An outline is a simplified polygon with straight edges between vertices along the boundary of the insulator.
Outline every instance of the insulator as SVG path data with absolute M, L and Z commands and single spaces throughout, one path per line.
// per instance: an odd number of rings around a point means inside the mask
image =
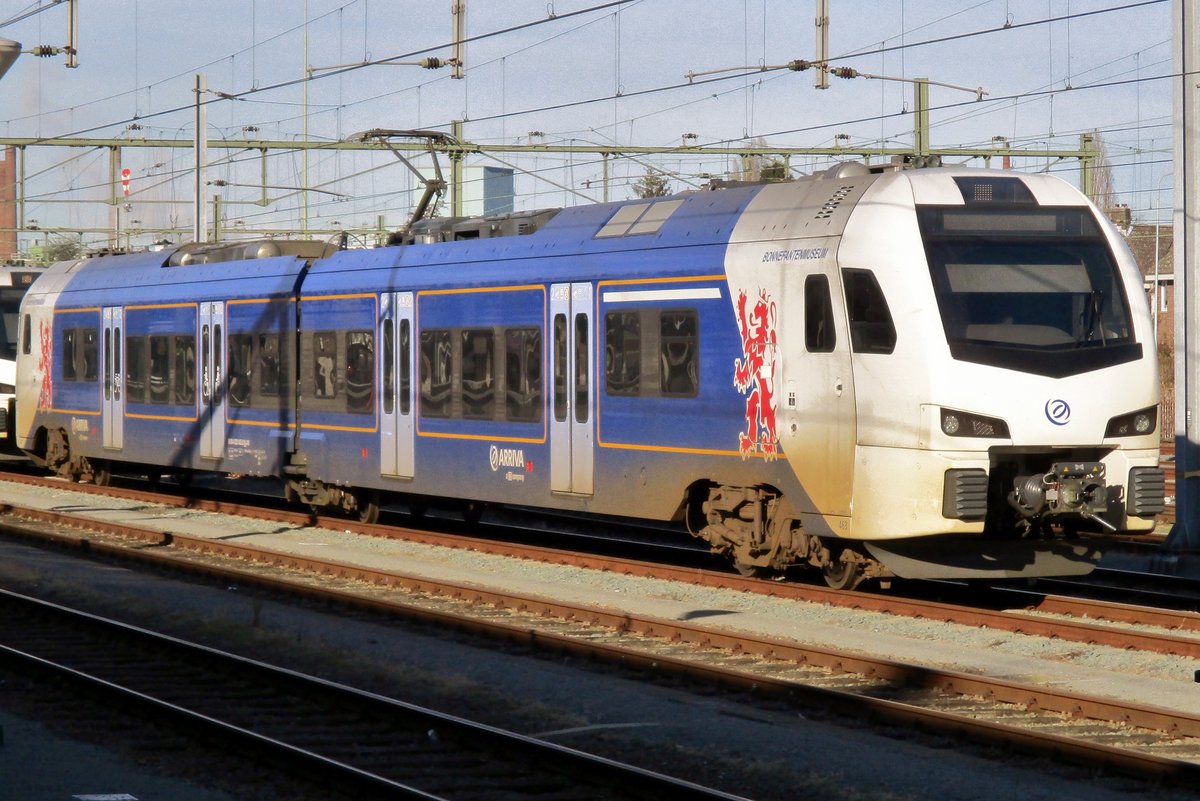
M 423 59 L 419 63 L 420 66 L 427 69 L 438 69 L 446 64 L 440 58 L 434 57 L 428 57 Z
M 48 45 L 41 45 L 33 47 L 29 52 L 33 55 L 39 57 L 49 57 L 62 52 L 60 48 Z
M 852 68 L 846 67 L 836 67 L 829 71 L 836 77 L 843 78 L 853 78 L 858 77 L 858 71 Z

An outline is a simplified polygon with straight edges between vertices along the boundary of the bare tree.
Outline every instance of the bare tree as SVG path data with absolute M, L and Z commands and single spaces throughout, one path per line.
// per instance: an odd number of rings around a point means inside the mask
M 1093 161 L 1091 169 L 1092 175 L 1092 193 L 1091 198 L 1101 210 L 1107 212 L 1113 209 L 1118 205 L 1114 182 L 1112 165 L 1107 155 L 1106 149 L 1099 133 L 1094 133 L 1094 139 L 1097 156 Z
M 48 263 L 54 263 L 79 258 L 84 251 L 81 235 L 57 235 L 50 239 L 44 249 L 43 259 Z

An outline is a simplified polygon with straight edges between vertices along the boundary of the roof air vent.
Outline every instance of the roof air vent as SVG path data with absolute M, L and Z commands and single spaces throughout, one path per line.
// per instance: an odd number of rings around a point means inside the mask
M 829 219 L 837 209 L 845 198 L 853 191 L 854 187 L 843 185 L 824 203 L 814 218 L 820 220 Z

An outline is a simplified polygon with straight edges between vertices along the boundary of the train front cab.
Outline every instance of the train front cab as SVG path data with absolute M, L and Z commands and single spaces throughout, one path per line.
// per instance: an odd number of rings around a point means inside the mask
M 898 575 L 972 578 L 1080 574 L 1092 570 L 1112 532 L 1147 532 L 1162 507 L 1162 474 L 1157 465 L 1157 368 L 1149 318 L 1136 266 L 1119 236 L 1074 189 L 1054 178 L 974 172 L 911 173 L 876 188 L 858 224 L 896 232 L 884 249 L 870 244 L 852 222 L 842 245 L 842 266 L 893 265 L 878 271 L 897 320 L 905 321 L 894 360 L 867 366 L 865 357 L 855 364 L 860 426 L 857 464 L 871 468 L 855 478 L 855 526 L 867 552 Z M 920 268 L 905 278 L 887 252 L 909 256 Z M 896 413 L 906 408 L 920 411 L 911 419 Z M 905 482 L 889 483 L 888 476 L 905 475 Z

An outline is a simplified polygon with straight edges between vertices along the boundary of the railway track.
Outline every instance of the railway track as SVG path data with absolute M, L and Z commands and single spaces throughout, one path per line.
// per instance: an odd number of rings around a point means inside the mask
M 628 575 L 684 582 L 699 586 L 731 589 L 774 597 L 973 626 L 1056 639 L 1192 657 L 1200 656 L 1200 639 L 1177 633 L 1200 630 L 1200 614 L 1068 595 L 1056 595 L 1011 588 L 993 588 L 983 595 L 976 588 L 950 589 L 955 602 L 837 590 L 817 585 L 756 579 L 684 565 L 666 564 L 468 536 L 451 532 L 356 523 L 340 518 L 315 518 L 309 514 L 220 499 L 189 499 L 136 490 L 69 485 L 53 479 L 21 478 L 22 483 L 121 498 L 138 503 L 164 503 L 193 511 L 245 516 L 297 526 L 317 525 L 380 537 Z M 391 584 L 398 579 L 387 571 L 354 564 L 331 564 L 321 558 L 308 558 L 297 552 L 278 552 L 201 535 L 191 536 L 177 526 L 165 536 L 162 525 L 141 527 L 124 523 L 107 524 L 104 520 L 30 508 L 16 509 L 0 503 L 0 514 L 131 537 L 149 543 L 168 542 L 195 553 L 216 554 L 251 562 L 301 569 L 318 574 L 337 575 L 370 583 Z
M 1200 718 L 1161 709 L 917 665 L 905 664 L 698 625 L 513 594 L 246 547 L 232 542 L 217 542 L 159 531 L 142 531 L 139 536 L 170 548 L 129 547 L 105 542 L 103 537 L 70 535 L 59 539 L 85 545 L 90 552 L 121 552 L 158 560 L 187 547 L 206 554 L 204 570 L 228 570 L 240 584 L 254 583 L 315 595 L 344 604 L 436 623 L 440 627 L 549 648 L 712 683 L 892 726 L 914 727 L 1039 754 L 1054 754 L 1089 766 L 1111 768 L 1127 774 L 1185 785 L 1200 780 Z M 1041 626 L 1058 637 L 1068 625 L 1048 611 L 1041 616 L 998 613 L 994 621 L 1016 617 L 1019 632 Z M 1124 647 L 1146 647 L 1145 634 L 1087 623 L 1092 639 L 1104 628 Z M 1154 635 L 1175 650 L 1200 646 L 1195 637 L 1170 633 Z M 894 613 L 898 599 L 864 596 L 853 601 L 858 607 L 881 601 Z M 289 568 L 290 576 L 246 565 L 250 558 Z M 1195 630 L 1195 618 L 1155 624 Z M 926 605 L 926 616 L 951 614 L 949 609 Z
M 196 732 L 224 748 L 279 763 L 281 769 L 306 773 L 321 783 L 363 798 L 396 799 L 623 799 L 674 798 L 716 801 L 735 797 L 655 773 L 327 681 L 10 592 L 0 590 L 0 657 L 10 666 L 23 666 L 45 680 L 52 676 L 120 708 L 137 707 L 144 714 Z

